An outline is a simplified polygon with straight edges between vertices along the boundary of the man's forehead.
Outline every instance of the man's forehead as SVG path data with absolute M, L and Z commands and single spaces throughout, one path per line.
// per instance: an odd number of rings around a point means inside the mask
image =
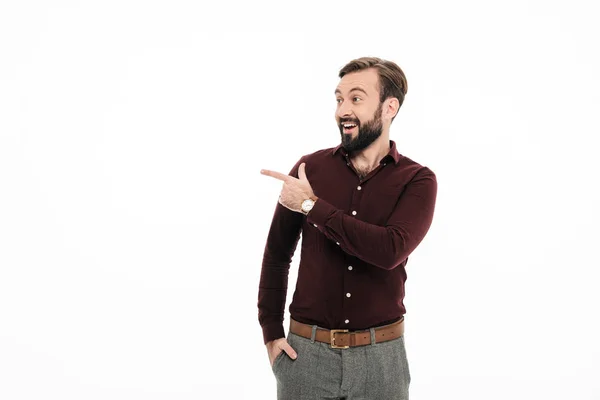
M 336 93 L 349 91 L 355 88 L 361 89 L 368 93 L 372 92 L 377 90 L 378 78 L 376 71 L 372 70 L 363 70 L 361 71 L 355 72 L 344 75 L 341 79 L 335 91 Z

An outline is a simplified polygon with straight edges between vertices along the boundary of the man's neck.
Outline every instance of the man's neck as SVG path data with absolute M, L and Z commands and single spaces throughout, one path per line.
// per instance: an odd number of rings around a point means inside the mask
M 356 168 L 369 171 L 377 167 L 382 159 L 389 153 L 390 148 L 389 137 L 389 133 L 383 132 L 379 138 L 366 148 L 351 155 L 351 159 Z

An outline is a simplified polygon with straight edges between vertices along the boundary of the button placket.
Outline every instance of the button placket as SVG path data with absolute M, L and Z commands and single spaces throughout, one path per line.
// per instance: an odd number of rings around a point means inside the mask
M 359 208 L 362 195 L 364 192 L 362 191 L 365 180 L 359 179 L 358 185 L 356 185 L 356 191 L 352 195 L 352 203 L 350 207 L 351 215 L 356 216 L 358 212 L 357 213 L 357 208 Z M 352 297 L 352 293 L 348 291 L 344 295 L 346 300 L 350 301 L 351 297 Z M 353 271 L 353 265 L 348 265 L 347 267 L 348 271 Z M 345 319 L 344 323 L 349 324 L 351 320 Z M 349 304 L 343 303 L 347 305 L 343 308 L 349 307 L 351 303 L 347 303 Z M 339 241 L 335 243 L 339 246 Z M 350 165 L 349 161 L 348 163 L 349 167 Z

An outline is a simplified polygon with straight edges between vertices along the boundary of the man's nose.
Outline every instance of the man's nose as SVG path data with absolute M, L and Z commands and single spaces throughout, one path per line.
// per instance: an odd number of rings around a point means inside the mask
M 337 112 L 337 116 L 340 118 L 349 117 L 351 116 L 352 107 L 350 103 L 346 102 L 343 103 L 339 105 Z

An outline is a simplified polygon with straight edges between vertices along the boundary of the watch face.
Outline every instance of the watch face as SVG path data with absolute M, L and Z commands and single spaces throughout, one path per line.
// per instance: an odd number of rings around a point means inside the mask
M 308 199 L 304 201 L 302 205 L 302 209 L 305 211 L 310 211 L 312 208 L 314 204 L 314 203 L 312 200 Z

